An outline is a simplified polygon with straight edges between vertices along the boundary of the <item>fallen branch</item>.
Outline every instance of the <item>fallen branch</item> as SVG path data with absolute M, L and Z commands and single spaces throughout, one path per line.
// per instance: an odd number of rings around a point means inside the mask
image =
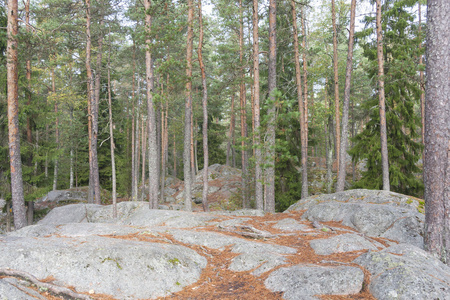
M 242 226 L 224 227 L 219 227 L 222 228 L 228 231 L 247 237 L 257 239 L 258 239 L 274 238 L 278 236 L 272 234 L 269 232 L 257 229 L 251 226 L 245 225 L 240 225 Z M 237 229 L 245 230 L 243 231 L 235 230 Z
M 34 284 L 39 288 L 43 288 L 46 289 L 54 294 L 66 296 L 77 299 L 90 300 L 92 299 L 88 296 L 83 294 L 79 294 L 67 288 L 44 282 L 39 281 L 36 277 L 26 272 L 17 270 L 7 269 L 0 268 L 0 275 L 9 276 L 19 277 L 28 281 Z

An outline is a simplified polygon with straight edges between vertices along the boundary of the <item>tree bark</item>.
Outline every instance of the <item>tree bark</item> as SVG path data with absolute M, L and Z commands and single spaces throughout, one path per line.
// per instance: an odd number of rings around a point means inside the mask
M 234 105 L 235 99 L 235 95 L 234 90 L 231 95 L 231 105 L 230 122 L 229 133 L 227 145 L 226 165 L 231 167 L 232 163 L 234 168 L 234 142 L 235 136 L 234 138 L 235 124 Z
M 99 177 L 98 154 L 97 148 L 98 138 L 98 120 L 100 97 L 101 82 L 102 58 L 103 35 L 101 32 L 98 42 L 98 47 L 96 61 L 95 84 L 95 92 L 93 110 L 93 122 L 92 126 L 93 134 L 93 170 L 94 186 L 95 204 L 101 204 L 100 181 Z M 103 26 L 104 22 L 103 16 L 101 16 L 100 24 L 100 28 Z
M 26 226 L 26 212 L 24 200 L 22 173 L 20 147 L 19 122 L 18 117 L 18 42 L 17 38 L 18 32 L 18 4 L 17 0 L 8 0 L 7 48 L 7 85 L 8 119 L 9 145 L 12 201 L 14 216 L 14 225 L 16 230 Z
M 27 42 L 27 49 L 26 72 L 27 86 L 28 90 L 26 94 L 27 98 L 27 105 L 30 110 L 31 107 L 31 73 L 32 69 L 30 55 L 31 57 L 31 46 L 29 42 Z M 27 119 L 26 123 L 27 133 L 27 142 L 30 146 L 33 144 L 32 135 L 32 120 L 31 113 L 27 113 Z M 25 1 L 25 14 L 26 30 L 29 35 L 31 30 L 30 21 L 30 0 Z M 30 152 L 28 160 L 28 166 L 32 167 L 34 153 Z
M 149 207 L 152 209 L 156 209 L 158 204 L 158 192 L 159 187 L 157 147 L 157 134 L 155 109 L 153 99 L 153 86 L 154 84 L 153 79 L 152 56 L 149 47 L 146 50 L 146 74 L 147 96 L 148 127 L 148 137 L 149 159 Z M 151 6 L 151 0 L 145 0 L 144 2 L 145 10 L 147 11 L 145 19 L 146 25 L 146 31 L 147 35 L 146 44 L 148 45 L 152 44 L 150 38 L 152 22 L 152 17 L 149 13 Z
M 260 136 L 261 132 L 260 123 L 260 90 L 259 57 L 259 29 L 258 25 L 259 21 L 258 6 L 258 0 L 253 0 L 253 14 L 252 18 L 253 24 L 253 74 L 254 78 L 253 82 L 254 96 L 254 126 L 255 154 L 256 163 L 255 168 L 255 190 L 256 208 L 260 210 L 264 210 L 264 204 L 262 180 L 262 158 Z
M 55 102 L 54 106 L 55 118 L 56 116 L 55 123 L 55 136 L 56 150 L 57 152 L 55 156 L 54 165 L 54 170 L 53 187 L 53 191 L 57 190 L 58 176 L 59 151 L 60 146 L 59 143 L 59 126 L 58 105 L 58 101 L 56 95 L 56 89 L 55 76 L 54 67 L 52 70 L 52 93 L 54 97 Z
M 115 158 L 115 154 L 114 131 L 114 127 L 112 115 L 112 107 L 111 88 L 110 67 L 111 45 L 111 40 L 109 47 L 108 64 L 107 74 L 108 94 L 108 100 L 109 120 L 110 142 L 111 159 L 112 177 L 112 194 L 113 214 L 113 218 L 117 218 L 117 206 L 116 183 L 116 179 Z
M 301 74 L 299 48 L 298 33 L 297 20 L 296 5 L 294 0 L 291 0 L 292 16 L 293 35 L 294 43 L 294 51 L 295 67 L 296 75 L 297 97 L 299 107 L 300 123 L 300 131 L 301 151 L 302 187 L 301 198 L 305 198 L 308 197 L 308 190 L 307 167 L 307 135 L 305 123 L 305 118 L 304 99 L 302 93 L 302 89 Z
M 425 92 L 424 87 L 425 83 L 424 78 L 424 73 L 421 69 L 419 73 L 420 79 L 420 85 L 421 93 L 420 97 L 421 113 L 421 121 L 422 129 L 421 127 L 422 140 L 422 144 L 424 144 L 425 140 Z M 421 12 L 421 4 L 419 1 L 418 5 L 419 25 L 418 33 L 420 42 L 420 43 L 419 47 L 422 48 L 422 37 Z M 422 66 L 423 64 L 423 56 L 424 55 L 420 54 L 419 61 L 419 65 Z M 423 151 L 422 155 L 422 159 L 423 163 L 425 159 L 424 155 L 426 154 Z
M 307 46 L 306 41 L 306 18 L 304 12 L 304 7 L 303 5 L 299 8 L 301 8 L 301 12 L 302 34 L 303 38 L 302 39 L 302 44 L 303 52 L 302 50 L 303 70 L 303 74 L 304 94 L 303 92 L 304 100 L 304 122 L 305 132 L 306 154 L 306 160 L 307 162 L 308 152 L 308 92 L 307 63 L 306 50 Z
M 141 197 L 141 201 L 145 201 L 145 191 L 146 171 L 146 165 L 147 149 L 146 145 L 147 139 L 148 126 L 147 122 L 144 122 L 144 117 L 142 120 L 142 134 L 141 143 L 142 163 L 142 169 L 141 178 L 142 186 Z M 164 190 L 163 187 L 162 190 Z
M 90 0 L 86 0 L 86 38 L 87 36 L 86 45 L 86 61 L 87 83 L 88 105 L 88 131 L 89 153 L 89 182 L 88 203 L 93 203 L 97 201 L 95 190 L 96 185 L 95 180 L 99 177 L 94 175 L 98 169 L 95 165 L 99 165 L 96 160 L 97 144 L 97 136 L 95 131 L 94 133 L 94 125 L 97 120 L 96 116 L 95 103 L 96 103 L 94 90 L 95 88 L 91 65 L 91 11 Z
M 340 156 L 338 168 L 338 179 L 337 183 L 336 192 L 344 191 L 345 186 L 346 168 L 346 163 L 348 143 L 348 125 L 349 115 L 350 95 L 352 68 L 353 50 L 354 38 L 355 16 L 356 0 L 351 0 L 351 9 L 349 37 L 348 52 L 347 59 L 346 72 L 344 92 L 343 113 L 342 120 L 342 128 L 340 150 Z
M 449 128 L 450 120 L 450 53 L 449 49 L 450 45 L 450 2 L 443 0 L 428 0 L 427 26 L 426 75 L 427 73 L 425 112 L 425 167 L 424 172 L 425 194 L 425 248 L 439 258 L 446 264 L 450 266 L 450 132 Z
M 340 147 L 339 149 L 340 141 L 340 116 L 339 89 L 338 66 L 337 40 L 336 14 L 335 4 L 335 0 L 332 0 L 332 15 L 333 37 L 333 66 L 334 74 L 335 108 L 335 123 L 336 121 L 335 133 L 336 141 L 335 146 L 337 166 L 339 166 L 340 152 Z
M 201 73 L 203 93 L 202 94 L 203 121 L 202 131 L 203 135 L 203 153 L 204 157 L 203 180 L 202 203 L 204 211 L 209 211 L 208 199 L 208 169 L 209 163 L 208 140 L 208 136 L 207 132 L 208 128 L 208 118 L 207 101 L 208 97 L 207 92 L 207 86 L 205 68 L 203 61 L 202 53 L 203 39 L 203 31 L 202 8 L 202 4 L 201 0 L 198 1 L 199 21 L 199 33 L 198 56 Z
M 240 73 L 240 108 L 241 130 L 241 160 L 242 174 L 241 189 L 242 193 L 243 207 L 245 208 L 249 207 L 248 190 L 248 168 L 246 143 L 247 135 L 246 108 L 246 94 L 245 77 L 243 57 L 244 37 L 243 22 L 243 11 L 242 0 L 239 0 L 239 51 Z
M 381 148 L 382 170 L 383 190 L 389 191 L 390 189 L 388 157 L 387 138 L 386 124 L 385 105 L 384 80 L 384 65 L 383 46 L 382 37 L 381 14 L 381 0 L 376 0 L 377 12 L 376 17 L 377 39 L 377 47 L 378 69 L 379 108 L 380 114 L 380 128 Z
M 184 144 L 183 158 L 184 170 L 184 182 L 185 204 L 185 211 L 192 211 L 191 186 L 191 139 L 191 132 L 190 128 L 191 120 L 191 107 L 192 97 L 191 93 L 192 87 L 192 61 L 193 39 L 193 31 L 192 27 L 194 10 L 192 0 L 188 0 L 188 19 L 186 56 L 187 64 L 186 72 L 187 80 L 186 85 L 185 108 Z
M 135 193 L 137 184 L 136 175 L 135 177 L 136 163 L 135 150 L 136 144 L 135 140 L 136 136 L 135 124 L 136 120 L 135 121 L 136 113 L 136 94 L 135 90 L 136 84 L 135 85 L 136 77 L 136 59 L 135 55 L 136 49 L 134 38 L 133 41 L 133 64 L 132 85 L 132 89 L 131 93 L 132 95 L 131 99 L 132 103 L 131 129 L 131 201 L 137 201 L 136 195 Z M 138 92 L 140 96 L 139 84 L 138 80 Z
M 277 87 L 276 76 L 277 76 L 276 69 L 276 0 L 269 0 L 269 51 L 268 56 L 269 60 L 268 67 L 268 93 L 271 100 L 271 104 L 268 110 L 269 120 L 267 130 L 267 164 L 265 180 L 267 185 L 266 184 L 265 204 L 264 211 L 274 213 L 275 211 L 275 136 L 276 116 L 275 101 L 276 101 L 274 93 Z

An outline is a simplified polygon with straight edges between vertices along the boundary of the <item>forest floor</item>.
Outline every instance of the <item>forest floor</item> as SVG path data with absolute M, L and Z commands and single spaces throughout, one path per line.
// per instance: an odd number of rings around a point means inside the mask
M 272 292 L 264 286 L 264 282 L 272 271 L 264 273 L 260 276 L 255 276 L 251 274 L 253 270 L 238 272 L 232 271 L 228 268 L 233 258 L 240 254 L 231 252 L 231 246 L 222 251 L 205 247 L 181 243 L 168 235 L 158 237 L 148 236 L 129 235 L 115 238 L 129 239 L 152 242 L 167 242 L 179 244 L 190 248 L 206 258 L 208 262 L 200 277 L 194 284 L 185 287 L 180 291 L 158 299 L 222 299 L 226 300 L 237 299 L 282 299 L 282 292 Z M 290 212 L 271 214 L 261 217 L 252 217 L 246 224 L 258 230 L 269 232 L 273 237 L 258 240 L 258 242 L 292 247 L 297 249 L 297 253 L 292 255 L 285 255 L 286 263 L 274 269 L 292 266 L 299 264 L 306 264 L 326 266 L 339 266 L 343 265 L 363 268 L 351 262 L 367 250 L 333 254 L 328 256 L 322 255 L 317 255 L 309 245 L 311 240 L 331 237 L 340 231 L 354 230 L 339 223 L 333 222 L 322 222 L 325 225 L 333 228 L 337 231 L 331 232 L 323 231 L 312 226 L 310 222 L 305 222 L 315 234 L 297 233 L 288 234 L 271 226 L 278 221 L 287 218 L 300 219 L 303 211 Z M 365 276 L 365 280 L 362 291 L 358 294 L 341 296 L 333 295 L 322 295 L 317 297 L 324 300 L 351 299 L 375 299 L 368 290 L 370 275 L 363 269 Z M 242 238 L 241 234 L 223 230 L 216 226 L 208 226 L 201 230 L 213 231 Z M 41 291 L 36 288 L 33 288 L 46 299 L 54 300 L 59 299 L 68 299 L 52 295 L 46 291 Z M 88 294 L 92 299 L 105 300 L 113 300 L 115 296 Z M 380 238 L 379 242 L 385 244 Z M 151 282 L 145 282 L 144 284 L 151 284 Z

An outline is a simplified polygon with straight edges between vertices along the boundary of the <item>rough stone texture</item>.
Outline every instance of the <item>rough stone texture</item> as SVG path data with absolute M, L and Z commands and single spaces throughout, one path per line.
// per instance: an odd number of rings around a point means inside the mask
M 234 216 L 264 216 L 265 214 L 266 213 L 262 210 L 250 209 L 239 209 L 241 210 L 227 211 L 216 211 L 211 213 L 214 214 L 225 215 Z
M 87 292 L 93 290 L 97 293 L 109 294 L 121 299 L 155 298 L 167 295 L 171 292 L 178 291 L 184 287 L 195 282 L 199 278 L 201 271 L 206 265 L 206 259 L 190 249 L 179 245 L 160 244 L 94 236 L 75 238 L 64 238 L 58 237 L 40 238 L 0 237 L 0 243 L 2 243 L 2 254 L 0 258 L 0 267 L 7 267 L 28 272 L 32 270 L 34 276 L 41 280 L 51 275 L 62 284 L 74 286 L 79 292 Z
M 288 300 L 309 299 L 320 299 L 313 296 L 320 295 L 349 295 L 358 293 L 362 288 L 364 277 L 363 271 L 359 268 L 346 266 L 334 267 L 311 265 L 298 265 L 293 267 L 281 268 L 271 273 L 265 282 L 266 287 L 272 291 L 279 291 L 283 292 L 283 298 Z
M 407 196 L 391 192 L 366 190 L 351 190 L 343 192 L 310 197 L 300 201 L 289 208 L 288 211 L 299 210 L 306 210 L 302 218 L 312 221 L 336 221 L 353 228 L 364 234 L 371 236 L 388 238 L 403 243 L 408 243 L 423 248 L 423 232 L 424 216 L 417 209 L 418 205 L 418 200 Z
M 284 246 L 267 244 L 236 237 L 229 236 L 224 234 L 209 232 L 191 232 L 183 230 L 179 230 L 170 232 L 175 239 L 184 243 L 204 246 L 210 248 L 223 250 L 228 246 L 232 246 L 231 251 L 235 253 L 242 253 L 233 259 L 229 269 L 233 271 L 246 271 L 251 270 L 257 267 L 259 267 L 251 273 L 257 276 L 282 264 L 286 261 L 283 254 L 294 254 L 298 251 L 293 248 Z
M 350 203 L 361 203 L 384 204 L 388 204 L 401 207 L 414 208 L 417 210 L 420 204 L 417 198 L 389 191 L 360 189 L 356 189 L 352 190 L 348 190 L 341 192 L 330 194 L 315 195 L 301 200 L 289 207 L 286 211 L 303 210 L 307 209 L 318 203 L 323 202 L 334 201 Z
M 408 244 L 398 244 L 390 247 L 378 252 L 369 252 L 357 258 L 354 262 L 365 267 L 372 275 L 372 279 L 369 285 L 370 291 L 376 299 L 382 300 L 386 299 L 402 299 L 406 300 L 413 299 L 437 299 L 446 300 L 450 299 L 450 268 L 423 250 Z
M 153 226 L 164 225 L 168 227 L 183 228 L 197 227 L 206 225 L 206 222 L 218 218 L 215 216 L 202 213 L 193 213 L 184 211 L 162 210 L 151 210 L 146 206 L 141 206 L 136 208 L 132 215 L 119 220 L 119 224 L 138 226 Z
M 60 207 L 58 207 L 50 211 L 50 213 L 44 218 L 38 222 L 38 224 L 47 225 L 57 225 L 69 223 L 77 223 L 88 222 L 89 218 L 97 211 L 103 208 L 103 205 L 89 204 L 71 204 Z
M 291 218 L 286 218 L 284 219 L 279 221 L 274 225 L 273 226 L 274 228 L 286 231 L 310 231 L 311 229 L 310 227 L 304 224 L 302 224 L 296 220 Z
M 72 203 L 81 202 L 87 202 L 87 192 L 82 190 L 76 190 L 70 189 L 68 190 L 59 190 L 51 191 L 46 195 L 40 199 L 35 202 L 35 209 L 39 209 L 51 207 L 52 208 L 60 202 Z
M 37 297 L 32 297 L 32 296 L 26 293 L 14 285 L 10 283 L 5 279 L 0 279 L 0 300 L 14 300 L 18 299 L 23 300 L 31 300 L 42 299 Z
M 376 242 L 372 242 L 359 235 L 355 234 L 342 234 L 326 239 L 318 239 L 310 241 L 310 246 L 312 247 L 316 254 L 323 255 L 329 255 L 335 253 L 340 253 L 370 249 L 371 250 L 378 250 L 377 247 L 384 248 L 382 244 Z
M 44 297 L 36 291 L 30 288 L 30 282 L 12 277 L 7 277 L 3 279 L 0 279 L 0 281 L 2 280 L 7 284 L 11 285 L 16 288 L 23 292 L 25 292 L 27 295 L 33 297 L 30 299 L 34 299 L 45 300 L 47 299 Z M 6 297 L 6 295 L 3 295 L 0 287 L 0 299 L 1 300 L 5 299 L 1 296 Z M 23 298 L 12 298 L 12 297 L 8 299 L 25 299 Z

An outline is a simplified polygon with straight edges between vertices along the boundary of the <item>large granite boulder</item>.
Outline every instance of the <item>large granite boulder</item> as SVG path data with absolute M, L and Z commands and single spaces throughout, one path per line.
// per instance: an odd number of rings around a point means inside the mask
M 313 196 L 302 200 L 291 206 L 287 211 L 306 210 L 303 215 L 303 219 L 322 222 L 331 221 L 342 222 L 342 224 L 356 229 L 359 232 L 370 236 L 387 238 L 402 243 L 408 243 L 423 248 L 423 237 L 424 215 L 417 210 L 420 206 L 420 201 L 415 198 L 392 192 L 369 190 L 351 190 L 333 194 Z

